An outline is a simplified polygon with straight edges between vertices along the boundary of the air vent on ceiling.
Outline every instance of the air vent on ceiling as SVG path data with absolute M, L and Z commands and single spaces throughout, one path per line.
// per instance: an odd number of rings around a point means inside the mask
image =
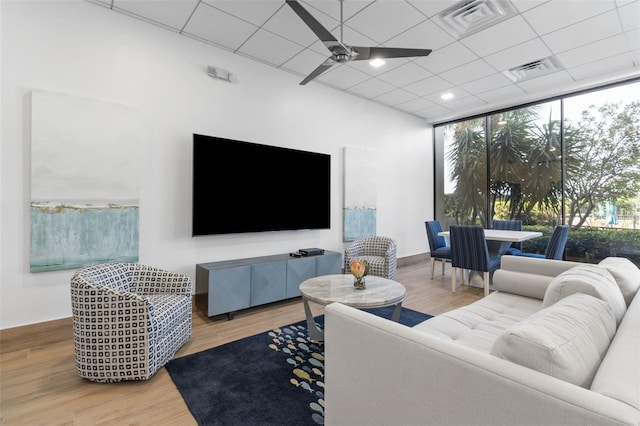
M 562 67 L 555 57 L 549 57 L 538 60 L 504 71 L 502 73 L 514 82 L 518 82 L 548 74 L 561 70 Z
M 442 27 L 454 36 L 459 39 L 487 28 L 497 23 L 517 14 L 517 10 L 509 0 L 463 0 L 446 9 L 433 18 L 442 26 Z

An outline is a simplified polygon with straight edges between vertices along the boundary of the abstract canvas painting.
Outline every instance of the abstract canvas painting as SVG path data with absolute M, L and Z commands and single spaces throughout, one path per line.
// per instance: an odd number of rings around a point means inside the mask
M 137 108 L 113 103 L 44 91 L 31 91 L 31 228 L 30 271 L 35 272 L 77 268 L 84 265 L 102 262 L 138 262 L 140 163 L 140 115 Z
M 377 200 L 376 151 L 354 147 L 344 147 L 344 233 L 343 240 L 347 242 L 362 237 L 376 234 L 376 216 Z

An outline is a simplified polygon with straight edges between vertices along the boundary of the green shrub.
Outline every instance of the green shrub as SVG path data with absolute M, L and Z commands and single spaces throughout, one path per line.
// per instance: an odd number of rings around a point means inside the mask
M 620 229 L 608 229 L 584 227 L 570 230 L 565 252 L 565 258 L 578 261 L 597 262 L 609 256 L 617 256 L 627 258 L 640 267 L 640 230 Z M 522 243 L 523 251 L 538 253 L 544 254 L 549 239 L 553 231 L 552 227 L 533 225 L 525 225 L 522 230 L 543 232 L 543 236 Z

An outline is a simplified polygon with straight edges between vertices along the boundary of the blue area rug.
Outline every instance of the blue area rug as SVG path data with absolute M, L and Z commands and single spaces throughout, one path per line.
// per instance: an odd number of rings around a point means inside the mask
M 199 425 L 279 425 L 313 425 L 324 424 L 324 344 L 309 340 L 306 321 L 301 321 L 204 351 L 171 360 L 166 367 L 174 383 L 180 392 L 195 419 Z M 409 326 L 417 324 L 432 316 L 403 307 L 399 322 Z M 382 317 L 391 318 L 392 307 L 367 310 Z M 324 324 L 324 316 L 314 318 L 321 328 Z

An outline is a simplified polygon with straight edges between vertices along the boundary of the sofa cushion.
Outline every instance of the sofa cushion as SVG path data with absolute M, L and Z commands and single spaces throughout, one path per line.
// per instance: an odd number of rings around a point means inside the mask
M 611 306 L 616 320 L 616 324 L 619 324 L 626 311 L 626 304 L 621 292 L 612 275 L 605 269 L 593 264 L 581 264 L 562 273 L 553 279 L 546 290 L 543 302 L 543 307 L 548 307 L 554 304 L 561 299 L 575 293 L 584 293 L 600 299 L 606 302 Z
M 495 339 L 509 327 L 521 321 L 541 309 L 542 301 L 538 299 L 529 298 L 502 292 L 495 292 L 473 303 L 433 317 L 413 327 L 421 332 L 460 344 L 486 353 L 490 351 Z
M 491 350 L 491 354 L 585 388 L 589 387 L 616 331 L 616 322 L 611 307 L 605 302 L 587 294 L 575 293 L 562 299 L 555 304 L 534 314 L 508 329 L 497 338 Z
M 607 269 L 614 278 L 621 291 L 627 306 L 629 306 L 636 293 L 640 287 L 640 269 L 627 258 L 617 257 L 607 257 L 600 262 L 599 266 Z

